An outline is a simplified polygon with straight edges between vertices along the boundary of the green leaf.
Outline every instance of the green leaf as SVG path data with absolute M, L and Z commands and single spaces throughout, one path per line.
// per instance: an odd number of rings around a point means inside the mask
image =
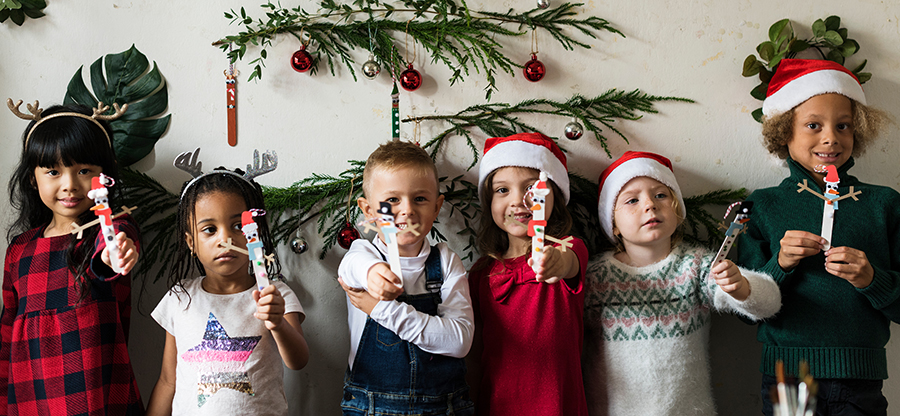
M 66 104 L 76 103 L 95 108 L 99 100 L 112 107 L 113 103 L 121 105 L 128 104 L 128 109 L 119 119 L 110 121 L 110 125 L 113 131 L 113 146 L 120 165 L 129 166 L 146 156 L 153 148 L 156 142 L 166 130 L 170 120 L 170 115 L 162 116 L 168 105 L 168 97 L 166 84 L 155 62 L 151 70 L 149 61 L 134 45 L 129 49 L 121 53 L 107 55 L 94 61 L 90 68 L 91 83 L 93 95 L 88 91 L 83 78 L 83 66 L 79 68 L 69 82 L 64 100 Z
M 846 41 L 848 38 L 848 30 L 845 28 L 841 28 L 837 30 L 837 31 L 844 41 Z
M 0 9 L 0 23 L 2 23 L 6 21 L 9 17 L 10 13 L 9 14 L 9 10 L 5 9 Z
M 836 49 L 832 49 L 827 53 L 826 58 L 827 59 L 843 65 L 844 59 L 845 61 L 844 57 L 840 52 L 840 51 Z
M 827 30 L 824 22 L 820 18 L 813 23 L 812 28 L 813 34 L 815 38 L 820 38 L 824 36 Z
M 839 46 L 843 44 L 843 38 L 835 31 L 830 30 L 825 33 L 824 38 L 827 43 L 834 46 Z
M 867 63 L 867 60 L 864 60 L 862 63 L 852 70 L 850 71 L 854 73 L 854 74 L 858 73 L 864 69 Z
M 755 75 L 759 73 L 760 67 L 759 63 L 755 56 L 751 54 L 744 60 L 742 74 L 745 77 L 750 77 Z
M 794 39 L 791 43 L 788 49 L 792 53 L 798 53 L 808 49 L 809 45 L 805 40 Z
M 751 92 L 751 96 L 761 101 L 765 100 L 768 86 L 769 85 L 765 83 L 761 83 L 755 87 Z
M 848 40 L 843 43 L 838 49 L 844 58 L 851 56 L 857 52 L 858 44 L 853 40 Z
M 22 5 L 19 1 L 15 0 L 4 0 L 3 2 L 3 6 L 7 9 L 12 10 L 16 10 L 21 9 Z
M 769 67 L 771 68 L 775 68 L 780 62 L 784 55 L 783 54 L 779 54 L 774 57 L 773 58 L 769 63 Z
M 861 85 L 862 84 L 863 84 L 871 79 L 872 75 L 871 73 L 857 73 L 856 75 Z
M 24 23 L 25 16 L 21 9 L 15 9 L 9 11 L 11 20 L 17 25 L 20 26 Z
M 751 113 L 751 114 L 754 119 L 755 120 L 760 123 L 762 123 L 762 117 L 763 115 L 762 108 L 758 108 Z
M 757 51 L 760 57 L 765 61 L 770 61 L 775 53 L 775 47 L 774 43 L 770 41 L 767 41 L 762 43 L 757 47 Z
M 840 24 L 841 20 L 839 16 L 833 15 L 826 18 L 824 22 L 826 29 L 832 31 L 836 31 L 840 28 Z
M 781 38 L 787 36 L 786 29 L 790 30 L 788 26 L 790 22 L 789 19 L 783 19 L 776 22 L 769 28 L 769 37 L 770 41 L 775 42 Z
M 773 72 L 770 71 L 762 67 L 759 73 L 759 78 L 761 82 L 768 84 L 773 76 Z

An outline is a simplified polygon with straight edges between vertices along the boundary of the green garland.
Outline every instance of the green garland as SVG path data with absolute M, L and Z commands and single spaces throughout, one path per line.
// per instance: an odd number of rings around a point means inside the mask
M 811 27 L 813 35 L 812 39 L 800 39 L 796 37 L 792 24 L 789 19 L 783 19 L 771 25 L 768 32 L 769 40 L 763 42 L 756 47 L 759 58 L 752 54 L 747 57 L 743 64 L 742 75 L 746 77 L 758 76 L 760 83 L 751 92 L 751 96 L 761 101 L 765 100 L 769 83 L 781 60 L 793 58 L 799 53 L 811 48 L 815 49 L 822 58 L 844 65 L 846 59 L 858 52 L 860 48 L 859 43 L 848 37 L 848 29 L 840 27 L 841 23 L 840 17 L 833 15 L 824 19 L 819 19 L 814 22 Z M 862 85 L 872 77 L 871 73 L 862 72 L 868 62 L 865 60 L 851 71 Z M 758 108 L 751 114 L 756 121 L 761 122 L 762 108 Z
M 565 29 L 570 29 L 596 39 L 596 32 L 605 31 L 625 37 L 622 33 L 600 17 L 575 18 L 580 3 L 565 3 L 555 8 L 544 10 L 538 8 L 522 13 L 501 13 L 471 10 L 464 1 L 444 0 L 404 0 L 400 8 L 379 0 L 355 0 L 348 4 L 340 4 L 332 0 L 322 0 L 317 13 L 310 13 L 299 7 L 290 9 L 269 3 L 260 6 L 265 10 L 266 20 L 252 18 L 243 7 L 239 12 L 232 10 L 224 14 L 232 23 L 242 25 L 246 29 L 212 43 L 227 52 L 232 62 L 243 59 L 250 45 L 260 47 L 259 56 L 248 63 L 254 68 L 248 80 L 261 78 L 268 48 L 279 34 L 291 34 L 303 44 L 314 45 L 312 74 L 316 72 L 320 59 L 326 58 L 331 75 L 335 75 L 335 62 L 343 63 L 356 80 L 355 62 L 349 53 L 357 48 L 370 51 L 380 63 L 388 63 L 391 73 L 398 74 L 408 63 L 399 48 L 410 49 L 407 38 L 423 47 L 431 57 L 432 63 L 440 63 L 451 69 L 450 86 L 462 81 L 473 71 L 484 74 L 487 81 L 486 100 L 496 90 L 494 73 L 499 69 L 513 76 L 521 66 L 504 53 L 498 38 L 527 36 L 531 30 L 542 29 L 569 51 L 577 47 L 589 49 L 589 45 L 570 36 Z M 512 30 L 503 25 L 516 26 Z

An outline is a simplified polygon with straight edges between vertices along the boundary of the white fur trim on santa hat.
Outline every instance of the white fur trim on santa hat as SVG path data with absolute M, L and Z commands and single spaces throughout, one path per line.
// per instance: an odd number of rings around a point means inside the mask
M 672 189 L 679 204 L 679 210 L 678 215 L 683 219 L 685 215 L 685 206 L 682 193 L 672 170 L 655 160 L 647 157 L 637 157 L 621 163 L 612 170 L 606 177 L 601 186 L 598 204 L 598 213 L 603 231 L 610 242 L 616 244 L 616 238 L 613 232 L 613 223 L 615 204 L 617 198 L 622 188 L 631 180 L 638 177 L 649 177 L 658 181 Z
M 567 204 L 570 196 L 569 179 L 566 167 L 547 147 L 519 140 L 512 140 L 497 144 L 484 154 L 480 162 L 478 188 L 480 199 L 484 181 L 489 174 L 498 168 L 510 166 L 531 168 L 546 172 L 548 176 L 562 192 Z
M 823 69 L 803 75 L 789 82 L 764 100 L 763 107 L 763 114 L 769 117 L 789 111 L 798 105 L 815 96 L 828 93 L 835 93 L 843 95 L 861 104 L 866 105 L 866 99 L 862 88 L 856 79 L 844 72 L 836 70 Z

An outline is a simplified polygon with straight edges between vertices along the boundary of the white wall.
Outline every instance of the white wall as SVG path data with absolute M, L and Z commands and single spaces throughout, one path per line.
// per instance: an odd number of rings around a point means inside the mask
M 300 45 L 289 35 L 277 38 L 262 82 L 246 83 L 251 69 L 241 62 L 237 67 L 244 74 L 238 84 L 239 146 L 232 148 L 226 145 L 223 71 L 227 65 L 224 55 L 209 43 L 239 30 L 222 17 L 225 10 L 245 6 L 251 15 L 260 16 L 259 1 L 212 1 L 166 2 L 139 0 L 72 2 L 49 0 L 45 18 L 27 21 L 21 28 L 8 23 L 0 25 L 0 98 L 40 100 L 44 107 L 62 101 L 69 78 L 80 65 L 88 66 L 99 56 L 125 50 L 133 43 L 158 65 L 168 82 L 171 127 L 150 156 L 136 165 L 174 191 L 186 175 L 170 165 L 175 155 L 199 145 L 206 165 L 240 166 L 248 162 L 253 148 L 274 149 L 280 154 L 279 169 L 261 179 L 265 185 L 286 186 L 315 172 L 337 174 L 348 166 L 346 160 L 361 159 L 389 137 L 389 77 L 355 83 L 342 68 L 337 76 L 296 74 L 288 65 L 288 57 Z M 631 139 L 630 145 L 614 137 L 610 142 L 615 157 L 630 148 L 660 152 L 672 158 L 682 188 L 687 196 L 725 187 L 754 189 L 778 183 L 787 170 L 774 163 L 760 144 L 759 126 L 748 114 L 760 104 L 748 94 L 755 83 L 740 76 L 742 60 L 766 38 L 769 24 L 790 17 L 802 37 L 813 20 L 837 13 L 863 48 L 852 63 L 868 57 L 873 79 L 864 86 L 870 103 L 900 117 L 899 3 L 873 0 L 823 0 L 815 2 L 788 2 L 780 0 L 629 0 L 587 0 L 582 12 L 607 19 L 628 38 L 602 33 L 589 50 L 566 51 L 541 35 L 539 56 L 550 72 L 539 84 L 499 74 L 494 102 L 512 102 L 539 97 L 566 99 L 576 92 L 591 97 L 613 88 L 692 98 L 697 104 L 668 103 L 657 106 L 662 113 L 616 126 Z M 293 415 L 337 415 L 348 344 L 344 297 L 333 277 L 343 250 L 333 250 L 323 262 L 316 258 L 321 245 L 312 228 L 302 230 L 313 247 L 300 257 L 286 250 L 281 251 L 289 280 L 309 315 L 303 326 L 313 355 L 307 369 L 286 374 L 286 389 Z M 757 371 L 759 348 L 752 329 L 731 317 L 714 318 L 712 337 L 714 382 L 719 408 L 723 414 L 757 414 L 759 375 Z M 447 85 L 448 71 L 432 65 L 420 50 L 416 65 L 426 78 L 420 91 L 400 95 L 402 116 L 452 113 L 479 102 L 485 81 L 475 76 L 453 89 Z M 142 393 L 147 398 L 159 372 L 164 333 L 149 317 L 135 314 L 132 325 L 131 350 Z M 893 130 L 858 161 L 853 173 L 869 182 L 900 188 L 900 170 L 896 166 L 898 153 Z M 610 161 L 588 136 L 577 142 L 565 142 L 572 171 L 594 179 Z M 439 168 L 448 175 L 463 171 L 469 156 L 460 140 L 454 140 Z M 0 134 L 9 149 L 16 148 L 25 123 L 8 113 L 0 116 Z M 472 8 L 499 11 L 532 9 L 535 0 L 467 1 Z M 503 40 L 506 52 L 525 62 L 531 49 L 528 36 L 512 41 Z M 0 183 L 7 183 L 19 150 L 0 152 Z M 544 117 L 533 122 L 559 137 L 568 119 Z M 884 390 L 894 409 L 900 407 L 900 379 L 888 379 Z M 888 347 L 890 374 L 900 375 L 900 347 L 893 341 Z M 157 283 L 144 298 L 146 313 L 154 306 L 166 288 Z M 5 229 L 13 215 L 7 204 L 0 204 L 0 224 Z M 445 125 L 422 124 L 422 138 L 430 138 Z M 403 135 L 410 138 L 414 128 L 404 124 Z M 312 1 L 301 2 L 308 11 L 315 9 Z M 282 1 L 292 8 L 298 1 Z

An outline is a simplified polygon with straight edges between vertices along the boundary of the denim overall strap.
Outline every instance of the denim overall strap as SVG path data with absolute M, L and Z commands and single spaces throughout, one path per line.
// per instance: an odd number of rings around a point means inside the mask
M 429 353 L 422 350 L 417 346 L 401 339 L 393 332 L 368 318 L 358 346 L 352 370 L 348 370 L 345 380 L 342 408 L 345 415 L 361 415 L 374 414 L 375 410 L 389 414 L 415 415 L 424 413 L 466 415 L 472 414 L 473 410 L 465 381 L 465 365 L 463 359 Z M 413 306 L 417 311 L 435 316 L 441 299 L 440 289 L 443 281 L 440 250 L 433 246 L 425 265 L 427 293 L 418 295 L 402 295 L 396 300 Z

